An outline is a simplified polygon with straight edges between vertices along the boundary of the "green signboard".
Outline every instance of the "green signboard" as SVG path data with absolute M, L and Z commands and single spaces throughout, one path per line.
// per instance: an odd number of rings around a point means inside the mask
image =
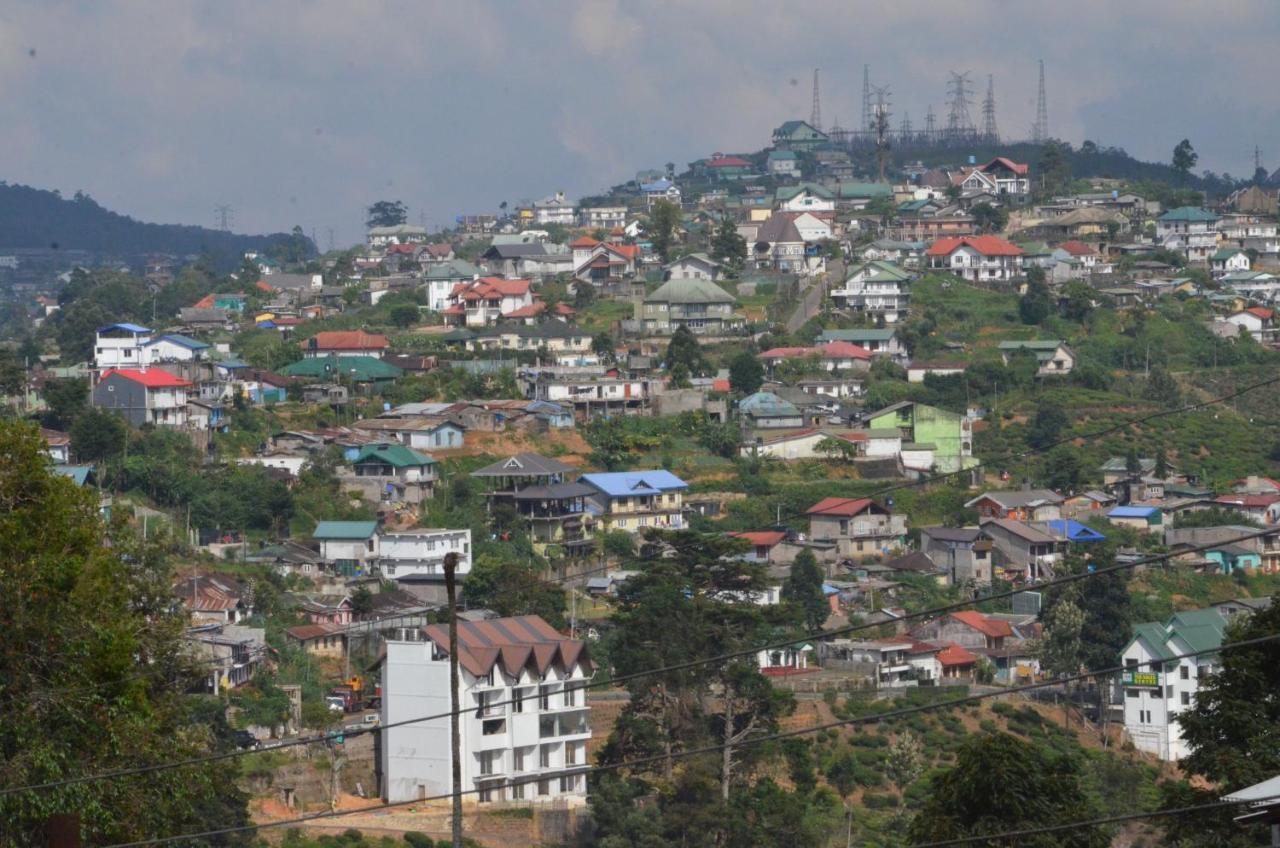
M 1124 671 L 1122 675 L 1122 683 L 1127 686 L 1160 688 L 1159 673 L 1151 671 L 1131 671 Z

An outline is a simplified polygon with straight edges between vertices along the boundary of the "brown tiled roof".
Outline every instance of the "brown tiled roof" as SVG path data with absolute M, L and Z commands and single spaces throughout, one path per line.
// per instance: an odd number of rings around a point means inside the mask
M 332 624 L 307 624 L 289 628 L 285 631 L 288 636 L 299 641 L 306 641 L 339 633 L 345 629 L 342 625 Z
M 505 672 L 514 675 L 531 664 L 540 675 L 557 662 L 564 668 L 572 667 L 583 655 L 584 643 L 564 637 L 539 616 L 528 615 L 480 621 L 458 621 L 459 664 L 474 676 L 486 675 L 500 660 Z M 446 653 L 449 645 L 448 627 L 444 623 L 423 627 L 423 634 Z

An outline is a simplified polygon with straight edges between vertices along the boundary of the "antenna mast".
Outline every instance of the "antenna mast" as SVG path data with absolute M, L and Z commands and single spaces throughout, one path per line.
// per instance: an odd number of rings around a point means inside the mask
M 215 205 L 215 212 L 218 217 L 220 231 L 230 232 L 234 211 L 232 206 L 224 204 Z
M 862 120 L 860 129 L 864 132 L 870 132 L 874 130 L 873 121 L 873 113 L 871 88 L 869 74 L 869 65 L 864 64 L 864 70 L 862 90 Z
M 812 101 L 810 123 L 815 129 L 821 132 L 822 128 L 819 84 L 819 69 L 815 68 L 813 74 L 813 78 Z

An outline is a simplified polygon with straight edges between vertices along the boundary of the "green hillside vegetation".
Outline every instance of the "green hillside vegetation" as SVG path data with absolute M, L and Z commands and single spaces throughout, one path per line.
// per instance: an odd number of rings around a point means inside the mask
M 60 193 L 14 184 L 0 183 L 0 248 L 72 249 L 99 252 L 117 256 L 131 256 L 154 253 L 184 256 L 203 254 L 213 257 L 220 267 L 233 267 L 247 250 L 272 255 L 282 242 L 296 238 L 298 234 L 279 233 L 259 236 L 236 234 L 197 226 L 145 223 L 104 208 L 87 195 L 79 192 L 71 199 L 63 198 Z M 306 238 L 307 253 L 315 253 L 314 245 Z

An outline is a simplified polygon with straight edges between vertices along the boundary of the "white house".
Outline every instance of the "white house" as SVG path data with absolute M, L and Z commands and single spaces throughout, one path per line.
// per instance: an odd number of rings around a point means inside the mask
M 650 211 L 658 200 L 665 200 L 679 205 L 681 201 L 681 190 L 673 181 L 663 178 L 650 183 L 644 183 L 640 185 L 640 189 L 646 200 L 647 207 Z M 628 227 L 628 236 L 633 235 Z
M 187 362 L 203 360 L 211 346 L 207 344 L 176 333 L 172 333 L 156 337 L 143 345 L 144 364 L 172 362 Z
M 1226 620 L 1218 610 L 1210 608 L 1177 613 L 1165 623 L 1151 622 L 1135 624 L 1132 639 L 1120 654 L 1125 668 L 1121 675 L 1125 729 L 1136 748 L 1167 761 L 1179 760 L 1190 752 L 1177 719 L 1179 714 L 1193 707 L 1201 680 L 1219 668 L 1219 655 L 1211 653 L 1177 659 L 1173 657 L 1221 647 Z
M 1248 254 L 1244 249 L 1225 247 L 1217 249 L 1209 258 L 1210 270 L 1214 277 L 1221 277 L 1231 273 L 1251 270 L 1251 262 Z
M 1206 262 L 1217 249 L 1217 226 L 1220 216 L 1201 208 L 1188 206 L 1170 210 L 1159 217 L 1156 222 L 1156 241 L 1158 245 L 1182 254 L 1190 261 Z
M 1256 341 L 1265 342 L 1275 340 L 1274 312 L 1271 308 L 1254 306 L 1238 311 L 1226 317 L 1224 322 L 1232 324 L 1239 328 L 1244 328 Z
M 926 254 L 930 269 L 946 271 L 971 281 L 1007 282 L 1021 275 L 1023 251 L 1011 243 L 993 235 L 940 238 L 932 244 Z
M 847 277 L 843 288 L 830 291 L 829 295 L 837 306 L 856 312 L 882 317 L 886 323 L 895 323 L 906 315 L 909 304 L 911 283 L 914 275 L 889 261 L 869 261 L 853 268 Z
M 767 170 L 772 175 L 790 177 L 800 174 L 799 167 L 798 154 L 792 150 L 772 150 L 767 157 Z
M 483 277 L 473 281 L 458 283 L 450 294 L 450 305 L 442 311 L 447 323 L 457 326 L 483 326 L 495 323 L 501 318 L 512 315 L 532 306 L 536 298 L 529 279 L 509 279 L 497 277 Z
M 553 195 L 533 202 L 534 221 L 540 225 L 555 224 L 566 226 L 575 226 L 577 219 L 577 211 L 576 204 L 572 201 L 567 199 L 564 192 L 557 192 Z
M 581 226 L 588 229 L 602 229 L 607 231 L 616 228 L 620 228 L 626 225 L 627 209 L 625 205 L 614 206 L 584 207 L 579 210 L 580 222 Z
M 583 642 L 562 636 L 537 615 L 458 623 L 459 702 L 464 710 L 460 723 L 460 766 L 462 785 L 481 804 L 500 801 L 586 800 L 586 775 L 572 770 L 588 767 L 586 744 L 590 737 L 590 713 L 585 690 L 593 670 Z M 448 626 L 436 623 L 387 641 L 381 668 L 383 700 L 379 753 L 383 782 L 383 799 L 390 804 L 450 793 L 452 763 L 450 739 L 451 698 Z M 409 721 L 434 714 L 440 717 L 424 721 Z
M 423 227 L 405 224 L 383 226 L 370 228 L 367 233 L 367 243 L 370 248 L 384 248 L 390 245 L 424 243 L 428 237 L 428 231 Z
M 101 328 L 96 331 L 94 364 L 98 369 L 123 368 L 138 368 L 147 364 L 145 347 L 150 340 L 152 331 L 148 328 L 129 323 L 116 323 Z
M 783 211 L 794 212 L 835 212 L 835 199 L 831 191 L 820 186 L 808 185 L 779 188 L 777 194 L 778 208 Z
M 413 528 L 399 531 L 382 530 L 377 537 L 376 568 L 383 577 L 399 580 L 416 577 L 436 578 L 442 580 L 444 575 L 443 562 L 446 554 L 454 552 L 458 556 L 456 574 L 463 578 L 471 569 L 471 531 L 467 529 L 435 529 Z
M 704 253 L 694 253 L 678 258 L 664 267 L 669 280 L 694 279 L 710 281 L 718 281 L 726 275 L 724 266 Z

